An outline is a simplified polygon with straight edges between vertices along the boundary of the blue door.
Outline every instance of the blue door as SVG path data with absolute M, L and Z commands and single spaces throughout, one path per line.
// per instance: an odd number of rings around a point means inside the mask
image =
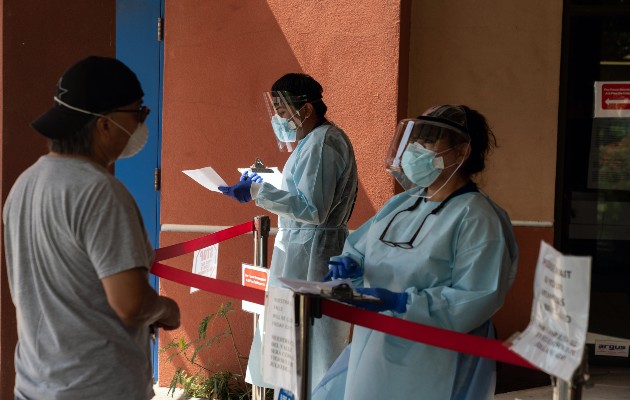
M 160 205 L 159 174 L 161 162 L 161 129 L 163 42 L 158 39 L 158 20 L 163 16 L 164 4 L 163 0 L 116 0 L 116 57 L 125 63 L 137 74 L 144 92 L 144 102 L 151 110 L 147 120 L 149 131 L 149 138 L 147 144 L 139 154 L 131 158 L 117 161 L 115 167 L 115 174 L 126 186 L 132 194 L 140 209 L 151 242 L 154 248 L 159 248 L 159 217 Z M 154 380 L 157 380 L 157 343 L 152 344 Z M 158 279 L 151 274 L 151 285 L 158 290 Z M 156 173 L 158 186 L 156 188 Z

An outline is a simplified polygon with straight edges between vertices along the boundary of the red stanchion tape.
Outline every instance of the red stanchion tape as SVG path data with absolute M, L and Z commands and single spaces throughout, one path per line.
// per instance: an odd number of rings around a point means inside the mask
M 501 341 L 462 333 L 416 323 L 387 315 L 369 311 L 356 307 L 322 298 L 322 313 L 330 317 L 410 340 L 446 349 L 491 359 L 533 369 L 538 369 L 517 354 L 509 350 Z
M 176 268 L 164 265 L 156 262 L 151 266 L 151 273 L 161 278 L 188 286 L 197 288 L 206 291 L 263 305 L 264 303 L 265 292 L 261 290 L 244 286 L 237 284 L 207 277 L 176 269 Z
M 155 260 L 156 262 L 171 258 L 198 250 L 252 231 L 254 230 L 254 222 L 250 221 L 245 223 L 221 230 L 215 233 L 203 236 L 199 238 L 165 247 L 156 249 L 155 254 Z
M 366 310 L 345 304 L 322 298 L 322 313 L 333 318 L 410 340 L 450 350 L 491 359 L 533 369 L 537 368 L 515 353 L 511 351 L 500 341 L 429 326 Z M 206 291 L 263 305 L 265 295 L 264 291 L 183 271 L 157 262 L 210 246 L 254 230 L 254 221 L 235 226 L 189 241 L 157 249 L 154 263 L 151 268 L 151 273 L 161 278 Z
M 345 304 L 322 298 L 322 313 L 330 317 L 410 340 L 446 349 L 491 359 L 533 369 L 538 369 L 527 361 L 504 346 L 501 341 L 452 331 L 420 324 L 398 318 L 365 310 Z M 264 301 L 264 291 L 198 275 L 154 262 L 151 271 L 154 275 L 178 283 L 210 292 L 263 305 Z

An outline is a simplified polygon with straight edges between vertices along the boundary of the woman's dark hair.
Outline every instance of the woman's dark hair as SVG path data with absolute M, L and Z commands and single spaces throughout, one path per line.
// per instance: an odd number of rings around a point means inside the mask
M 306 101 L 299 105 L 300 107 L 304 104 L 311 103 L 317 113 L 318 117 L 324 117 L 327 111 L 327 107 L 322 98 L 323 90 L 322 86 L 313 78 L 309 75 L 302 73 L 288 73 L 277 80 L 272 86 L 272 91 L 285 91 L 289 92 L 293 95 L 297 96 L 306 95 Z
M 486 157 L 492 149 L 497 148 L 497 143 L 495 135 L 489 126 L 485 117 L 477 111 L 466 106 L 460 106 L 465 110 L 467 121 L 468 132 L 470 136 L 470 140 L 471 151 L 468 158 L 461 167 L 461 171 L 469 177 L 484 170 Z
M 465 176 L 469 177 L 484 170 L 486 157 L 493 148 L 497 147 L 496 137 L 488 125 L 487 121 L 481 113 L 464 105 L 440 105 L 432 108 L 425 112 L 424 116 L 436 117 L 458 126 L 463 130 L 468 132 L 471 150 L 469 156 L 460 169 Z M 452 147 L 462 143 L 468 140 L 461 135 L 456 135 L 448 136 L 449 143 Z M 421 119 L 422 115 L 417 118 Z
M 92 148 L 93 132 L 97 121 L 99 117 L 95 116 L 85 125 L 71 136 L 48 140 L 48 144 L 49 150 L 60 154 L 88 156 L 92 156 Z

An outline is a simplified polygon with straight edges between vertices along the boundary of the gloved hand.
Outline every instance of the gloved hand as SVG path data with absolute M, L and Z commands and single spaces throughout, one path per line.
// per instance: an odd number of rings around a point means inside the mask
M 219 186 L 218 188 L 222 193 L 231 197 L 242 203 L 248 202 L 252 200 L 250 189 L 253 180 L 249 179 L 238 181 L 234 186 Z
M 381 301 L 376 303 L 368 302 L 350 302 L 352 304 L 371 311 L 378 311 L 376 312 L 391 310 L 397 313 L 402 313 L 406 312 L 408 296 L 408 292 L 393 292 L 383 288 L 355 288 L 356 291 L 362 294 L 378 297 Z
M 332 257 L 327 263 L 329 267 L 329 271 L 327 275 L 323 278 L 323 281 L 329 281 L 327 280 L 337 279 L 356 278 L 362 276 L 363 270 L 358 263 L 354 261 L 351 257 L 345 256 L 339 257 Z
M 242 173 L 242 174 L 239 181 L 250 181 L 258 183 L 262 183 L 263 182 L 263 178 L 255 172 L 250 175 L 249 175 L 247 170 Z

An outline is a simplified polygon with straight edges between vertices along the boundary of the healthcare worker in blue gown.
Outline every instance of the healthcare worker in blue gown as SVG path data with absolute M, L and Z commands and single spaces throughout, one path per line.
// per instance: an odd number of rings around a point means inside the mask
M 360 292 L 381 298 L 381 303 L 355 303 L 355 305 L 418 323 L 494 339 L 491 317 L 502 305 L 516 274 L 518 252 L 508 215 L 476 186 L 471 177 L 483 171 L 487 152 L 497 143 L 482 114 L 465 106 L 442 105 L 430 109 L 416 119 L 400 121 L 386 161 L 387 168 L 407 190 L 393 197 L 375 215 L 348 237 L 341 256 L 331 258 L 329 278 L 354 278 Z M 313 398 L 356 400 L 374 399 L 473 400 L 494 399 L 494 361 L 418 343 L 357 326 L 354 331 L 347 368 L 337 368 L 338 374 L 318 387 Z M 342 379 L 347 374 L 345 389 Z
M 261 180 L 257 175 L 244 175 L 238 183 L 229 187 L 218 187 L 222 192 L 241 202 L 246 202 L 254 199 L 257 206 L 278 215 L 278 234 L 275 240 L 270 269 L 270 285 L 279 285 L 278 277 L 316 281 L 321 281 L 328 271 L 327 262 L 330 257 L 340 253 L 348 234 L 347 223 L 352 211 L 357 191 L 357 169 L 352 145 L 346 134 L 326 118 L 327 107 L 322 98 L 323 89 L 319 83 L 308 74 L 292 73 L 279 78 L 272 86 L 272 91 L 264 94 L 265 100 L 279 149 L 292 152 L 283 169 L 282 185 L 279 189 Z M 316 320 L 312 335 L 311 374 L 310 381 L 312 386 L 317 384 L 343 349 L 348 339 L 350 326 L 346 323 L 326 317 Z M 260 371 L 261 337 L 258 329 L 253 340 L 248 366 L 247 380 L 257 386 L 270 387 L 263 379 Z

